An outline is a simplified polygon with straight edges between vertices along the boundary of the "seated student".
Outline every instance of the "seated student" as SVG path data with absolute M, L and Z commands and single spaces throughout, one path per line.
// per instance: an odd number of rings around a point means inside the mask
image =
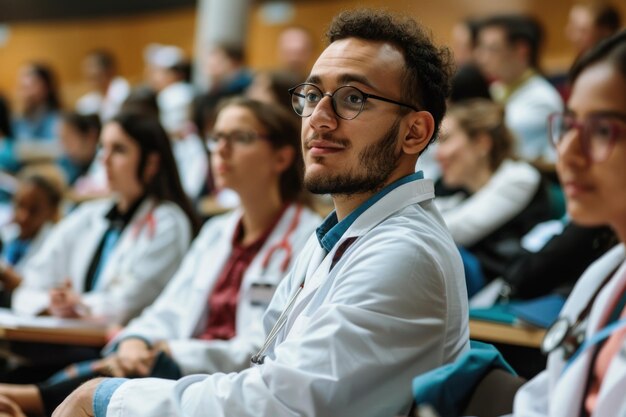
M 24 267 L 22 284 L 13 291 L 12 308 L 16 313 L 96 320 L 116 324 L 123 324 L 137 315 L 156 298 L 179 265 L 193 236 L 195 220 L 191 206 L 180 185 L 168 138 L 156 118 L 138 113 L 121 113 L 105 125 L 101 135 L 102 157 L 113 198 L 84 203 L 57 225 L 40 250 Z M 12 344 L 12 351 L 28 358 L 29 362 L 3 378 L 8 381 L 37 381 L 68 364 L 80 359 L 93 357 L 99 351 L 84 347 L 80 354 L 66 346 L 55 347 L 46 346 L 47 355 L 40 355 L 41 346 L 34 344 Z
M 95 159 L 96 155 L 101 126 L 100 121 L 97 115 L 81 115 L 77 113 L 65 113 L 61 115 L 58 132 L 62 150 L 62 155 L 59 160 L 59 164 L 64 172 L 66 177 L 66 181 L 69 186 L 73 186 L 80 178 L 86 176 Z
M 177 267 L 186 252 L 193 233 L 194 216 L 189 202 L 182 191 L 167 138 L 157 119 L 139 114 L 126 113 L 119 115 L 106 124 L 102 132 L 102 157 L 113 198 L 83 204 L 57 226 L 38 254 L 25 266 L 23 283 L 16 290 L 13 296 L 13 308 L 16 312 L 28 314 L 48 314 L 60 317 L 90 318 L 107 320 L 112 323 L 125 323 L 153 301 Z
M 60 186 L 52 180 L 36 173 L 30 173 L 21 178 L 16 192 L 13 197 L 13 222 L 9 225 L 4 227 L 0 233 L 2 237 L 2 258 L 0 274 L 2 306 L 9 306 L 11 293 L 21 282 L 21 276 L 24 266 L 42 246 L 53 225 L 59 218 L 59 208 L 62 198 Z
M 204 226 L 179 270 L 155 303 L 148 308 L 105 348 L 105 358 L 88 366 L 80 364 L 38 386 L 0 386 L 0 392 L 16 399 L 21 407 L 29 413 L 48 414 L 81 383 L 95 375 L 111 375 L 131 377 L 152 375 L 174 378 L 193 373 L 235 372 L 249 367 L 249 357 L 260 348 L 263 341 L 262 316 L 274 290 L 321 219 L 297 200 L 302 199 L 302 163 L 297 126 L 285 110 L 246 99 L 235 98 L 223 104 L 208 143 L 212 151 L 213 167 L 217 185 L 226 186 L 238 192 L 242 205 L 238 210 L 212 219 Z
M 509 130 L 505 127 L 503 109 L 498 105 L 485 99 L 475 99 L 453 105 L 444 119 L 437 149 L 436 157 L 441 166 L 445 186 L 467 190 L 444 198 L 438 198 L 436 202 L 456 243 L 466 249 L 479 260 L 480 271 L 487 281 L 501 275 L 506 266 L 520 250 L 519 239 L 537 223 L 548 219 L 550 214 L 548 195 L 543 187 L 541 174 L 527 162 L 513 160 L 514 139 Z
M 621 417 L 626 415 L 626 397 L 623 392 L 626 379 L 626 307 L 626 155 L 626 30 L 618 34 L 599 43 L 578 59 L 570 71 L 571 94 L 565 112 L 551 117 L 550 139 L 557 149 L 557 171 L 566 195 L 568 214 L 574 222 L 587 227 L 611 226 L 621 242 L 595 262 L 583 273 L 560 313 L 559 319 L 548 331 L 541 348 L 549 354 L 546 369 L 519 389 L 515 396 L 512 416 L 555 417 L 585 416 L 596 417 Z M 476 361 L 470 373 L 477 373 Z M 439 378 L 442 373 L 441 369 L 436 371 Z
M 58 121 L 60 105 L 57 88 L 55 75 L 51 68 L 44 64 L 32 62 L 26 65 L 20 69 L 18 80 L 18 97 L 20 104 L 20 113 L 13 120 L 12 128 L 15 140 L 19 141 L 26 140 L 54 140 L 56 136 L 56 125 Z

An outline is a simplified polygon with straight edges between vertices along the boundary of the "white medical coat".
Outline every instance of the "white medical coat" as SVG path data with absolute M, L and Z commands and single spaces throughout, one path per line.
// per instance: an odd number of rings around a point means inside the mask
M 549 354 L 547 369 L 520 388 L 515 398 L 514 409 L 514 417 L 565 417 L 578 416 L 581 409 L 587 381 L 595 349 L 591 348 L 583 352 L 565 369 L 566 362 L 561 348 Z M 579 280 L 560 313 L 560 317 L 567 317 L 571 323 L 575 322 L 590 300 L 611 272 L 618 268 L 616 273 L 598 294 L 589 314 L 589 320 L 585 336 L 587 341 L 601 329 L 621 293 L 626 286 L 626 252 L 623 244 L 617 246 L 589 267 Z M 603 381 L 592 417 L 626 417 L 626 345 L 621 352 L 612 359 Z
M 82 300 L 93 315 L 103 317 L 114 323 L 123 323 L 135 316 L 155 299 L 175 272 L 188 248 L 191 238 L 191 226 L 186 214 L 176 205 L 169 202 L 156 203 L 150 198 L 141 203 L 133 217 L 122 233 L 101 272 L 95 289 L 83 295 Z M 89 266 L 109 223 L 105 216 L 115 202 L 108 199 L 84 203 L 55 227 L 40 250 L 24 267 L 23 282 L 13 293 L 12 307 L 17 313 L 36 315 L 49 306 L 49 290 L 60 285 L 68 278 L 74 290 L 81 293 Z
M 125 382 L 112 394 L 107 411 L 107 417 L 224 416 L 391 416 L 407 410 L 411 400 L 410 386 L 413 376 L 454 360 L 468 348 L 468 318 L 467 299 L 462 264 L 454 243 L 432 201 L 434 196 L 432 181 L 418 180 L 399 186 L 366 210 L 344 234 L 333 250 L 327 256 L 315 237 L 311 237 L 289 276 L 281 283 L 265 317 L 266 333 L 305 276 L 306 281 L 286 325 L 264 363 L 238 373 L 188 376 L 176 382 L 157 379 L 138 379 Z M 358 237 L 330 272 L 329 265 L 337 248 L 349 237 Z
M 309 237 L 321 221 L 320 217 L 309 209 L 293 204 L 288 207 L 260 250 L 247 269 L 242 280 L 236 315 L 236 336 L 229 340 L 200 340 L 191 338 L 204 330 L 210 311 L 207 302 L 214 286 L 231 254 L 233 237 L 242 215 L 240 210 L 211 219 L 203 228 L 175 276 L 155 303 L 147 309 L 113 340 L 105 352 L 124 338 L 138 336 L 151 342 L 167 340 L 173 357 L 184 374 L 204 372 L 229 372 L 242 370 L 250 366 L 250 356 L 260 348 L 265 335 L 262 323 L 262 318 L 272 294 L 264 301 L 253 297 L 254 288 L 265 284 L 264 292 L 274 289 L 286 274 Z M 285 239 L 292 248 L 291 260 L 284 249 L 272 249 Z M 267 257 L 268 262 L 265 268 L 264 264 Z M 282 266 L 287 258 L 288 264 Z

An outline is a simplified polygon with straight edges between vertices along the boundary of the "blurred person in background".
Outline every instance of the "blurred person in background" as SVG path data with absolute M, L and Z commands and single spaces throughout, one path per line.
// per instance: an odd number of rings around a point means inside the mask
M 44 64 L 32 62 L 22 67 L 19 72 L 17 90 L 17 95 L 19 106 L 19 113 L 13 120 L 13 131 L 14 137 L 17 141 L 26 140 L 49 140 L 57 138 L 56 128 L 59 118 L 60 103 L 56 77 L 51 68 Z
M 9 307 L 12 291 L 21 284 L 24 266 L 37 252 L 42 246 L 50 232 L 54 223 L 59 220 L 62 195 L 62 186 L 52 178 L 32 170 L 20 176 L 18 186 L 12 201 L 13 211 L 12 222 L 0 229 L 0 235 L 2 239 L 2 260 L 0 264 L 0 281 L 2 285 L 2 289 L 0 293 L 3 307 Z
M 288 90 L 300 82 L 298 76 L 288 71 L 274 70 L 256 72 L 251 84 L 244 94 L 248 97 L 265 103 L 279 105 L 293 113 L 291 110 L 291 97 Z
M 297 83 L 302 82 L 306 77 L 310 70 L 314 56 L 314 45 L 313 36 L 309 30 L 303 27 L 297 26 L 291 26 L 282 30 L 278 38 L 277 46 L 278 58 L 280 69 L 293 73 L 298 79 Z
M 543 40 L 543 30 L 537 21 L 529 16 L 519 15 L 499 15 L 490 17 L 482 21 L 478 33 L 478 44 L 476 52 L 477 62 L 482 70 L 493 82 L 490 89 L 493 99 L 504 105 L 506 110 L 506 124 L 518 139 L 516 152 L 518 156 L 530 161 L 541 159 L 552 161 L 555 153 L 550 149 L 547 134 L 547 117 L 554 112 L 561 111 L 563 107 L 562 101 L 557 91 L 539 72 L 540 47 Z
M 197 198 L 204 189 L 206 181 L 208 168 L 208 157 L 203 144 L 191 119 L 195 90 L 189 82 L 191 67 L 182 50 L 176 46 L 155 44 L 150 44 L 145 51 L 145 58 L 149 83 L 156 93 L 156 98 L 160 119 L 163 126 L 170 138 L 174 155 L 183 187 L 186 193 L 192 200 Z
M 504 123 L 504 112 L 500 105 L 484 99 L 460 102 L 451 106 L 443 122 L 436 153 L 437 160 L 441 166 L 442 180 L 447 187 L 464 190 L 435 200 L 456 243 L 463 248 L 464 261 L 470 296 L 488 282 L 501 275 L 505 268 L 521 251 L 520 238 L 536 224 L 550 218 L 549 200 L 540 172 L 527 162 L 515 160 L 514 155 L 515 142 L 512 134 Z
M 584 53 L 600 41 L 613 35 L 621 28 L 621 17 L 619 11 L 614 5 L 609 2 L 601 0 L 579 0 L 574 3 L 569 12 L 567 25 L 565 29 L 565 34 L 578 56 Z
M 56 226 L 39 251 L 24 267 L 21 284 L 13 291 L 12 308 L 18 314 L 40 315 L 96 321 L 109 324 L 123 324 L 137 315 L 156 298 L 178 267 L 197 229 L 197 224 L 192 207 L 182 189 L 168 139 L 157 118 L 137 113 L 120 113 L 105 125 L 101 133 L 102 156 L 112 197 L 83 203 Z M 86 359 L 98 354 L 98 349 L 63 346 L 45 348 L 48 354 L 41 355 L 41 346 L 36 343 L 12 347 L 13 352 L 28 358 L 27 363 L 4 378 L 10 381 L 42 380 L 43 376 L 81 358 Z
M 111 52 L 103 49 L 96 49 L 87 54 L 82 63 L 82 69 L 83 75 L 91 90 L 76 101 L 76 111 L 81 114 L 86 115 L 96 114 L 100 117 L 101 122 L 105 122 L 112 118 L 120 109 L 121 105 L 130 92 L 130 87 L 127 81 L 117 74 L 117 65 L 114 57 Z
M 99 117 L 95 114 L 87 115 L 82 115 L 74 112 L 62 114 L 60 119 L 58 135 L 61 143 L 62 155 L 59 160 L 59 164 L 65 174 L 66 184 L 71 187 L 75 184 L 78 179 L 85 176 L 91 168 L 96 156 L 99 141 L 101 125 Z

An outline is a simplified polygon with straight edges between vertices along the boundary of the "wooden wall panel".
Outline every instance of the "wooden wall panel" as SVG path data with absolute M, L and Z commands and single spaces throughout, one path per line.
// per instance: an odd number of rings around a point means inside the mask
M 191 53 L 195 31 L 195 7 L 179 10 L 122 18 L 121 17 L 91 20 L 66 21 L 9 25 L 10 31 L 8 40 L 4 46 L 0 46 L 0 91 L 9 96 L 13 96 L 16 77 L 18 70 L 23 63 L 34 60 L 48 63 L 55 69 L 62 87 L 62 96 L 65 104 L 71 106 L 77 96 L 83 93 L 86 87 L 82 82 L 80 64 L 87 51 L 103 46 L 112 51 L 117 58 L 121 73 L 133 81 L 140 81 L 143 73 L 143 48 L 151 42 L 157 42 L 177 45 Z
M 63 87 L 62 95 L 68 105 L 85 90 L 80 73 L 80 62 L 85 53 L 93 48 L 105 46 L 114 52 L 119 59 L 121 73 L 136 83 L 141 79 L 143 67 L 142 52 L 145 45 L 151 42 L 175 44 L 189 52 L 193 50 L 195 31 L 195 9 L 191 7 L 173 11 L 131 16 L 126 18 L 106 18 L 94 20 L 80 20 L 10 25 L 10 38 L 0 48 L 0 91 L 12 96 L 18 67 L 27 60 L 37 59 L 49 62 L 57 71 Z M 526 12 L 536 15 L 546 25 L 547 39 L 543 62 L 547 70 L 566 68 L 574 57 L 563 35 L 563 30 L 572 0 L 508 0 L 502 3 L 486 0 L 370 0 L 366 2 L 355 0 L 312 0 L 294 3 L 295 13 L 292 23 L 309 28 L 317 39 L 317 48 L 320 52 L 324 46 L 323 33 L 331 18 L 340 10 L 365 5 L 380 7 L 414 16 L 433 31 L 435 39 L 441 43 L 449 43 L 451 27 L 460 19 L 471 16 L 478 17 L 498 12 Z M 250 9 L 251 17 L 247 38 L 248 62 L 252 68 L 268 68 L 276 66 L 276 39 L 283 26 L 266 24 L 263 20 L 261 10 L 262 5 L 256 4 Z M 626 2 L 616 2 L 626 20 Z

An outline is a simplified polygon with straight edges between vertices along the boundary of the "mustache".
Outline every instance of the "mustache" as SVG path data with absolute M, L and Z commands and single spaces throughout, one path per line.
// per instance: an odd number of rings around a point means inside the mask
M 304 147 L 308 147 L 311 142 L 315 140 L 322 140 L 327 141 L 333 144 L 339 145 L 346 148 L 350 145 L 350 141 L 346 139 L 334 137 L 331 133 L 323 133 L 321 134 L 316 132 L 311 135 L 304 140 Z

